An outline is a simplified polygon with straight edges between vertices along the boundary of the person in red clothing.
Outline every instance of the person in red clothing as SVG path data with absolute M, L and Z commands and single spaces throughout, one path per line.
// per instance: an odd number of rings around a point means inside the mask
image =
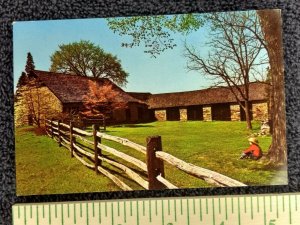
M 260 159 L 262 156 L 262 151 L 258 143 L 258 140 L 254 137 L 252 137 L 248 139 L 250 146 L 248 149 L 244 150 L 240 158 L 241 159 L 248 158 L 256 160 Z

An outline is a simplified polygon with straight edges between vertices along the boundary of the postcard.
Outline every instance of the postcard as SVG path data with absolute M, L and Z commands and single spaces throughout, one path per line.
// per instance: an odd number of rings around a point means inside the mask
M 279 185 L 288 185 L 287 166 L 286 125 L 281 10 L 274 9 L 242 11 L 106 18 L 14 22 L 13 26 L 14 60 L 14 106 L 16 173 L 16 188 L 18 196 L 97 192 L 224 187 Z

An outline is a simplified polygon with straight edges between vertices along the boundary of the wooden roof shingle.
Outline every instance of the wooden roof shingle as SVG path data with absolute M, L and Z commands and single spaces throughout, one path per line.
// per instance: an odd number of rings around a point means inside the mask
M 182 92 L 168 93 L 156 94 L 150 95 L 147 101 L 149 108 L 154 109 L 174 107 L 200 105 L 205 105 L 221 103 L 236 103 L 237 101 L 235 97 L 231 91 L 226 87 L 217 87 L 215 88 L 211 88 L 200 90 Z M 249 90 L 249 95 L 250 101 L 263 101 L 267 99 L 266 90 L 266 84 L 255 82 L 250 83 Z
M 132 102 L 145 103 L 133 97 L 128 94 L 123 90 L 107 78 L 100 78 L 85 77 L 76 75 L 61 73 L 51 72 L 45 71 L 35 70 L 31 72 L 38 80 L 40 82 L 44 85 L 48 87 L 59 100 L 63 103 L 80 103 L 84 102 L 86 97 L 91 93 L 91 81 L 95 81 L 100 91 L 105 85 L 112 85 L 112 88 L 118 92 L 115 98 L 115 102 L 120 102 L 127 103 Z

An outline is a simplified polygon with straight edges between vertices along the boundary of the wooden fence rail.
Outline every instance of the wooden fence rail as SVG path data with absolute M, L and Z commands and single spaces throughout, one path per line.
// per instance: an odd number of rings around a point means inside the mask
M 211 184 L 218 186 L 247 186 L 240 182 L 216 172 L 188 163 L 168 153 L 162 151 L 161 137 L 157 136 L 147 137 L 146 141 L 147 147 L 141 145 L 124 138 L 113 136 L 99 131 L 99 125 L 93 125 L 93 132 L 88 132 L 74 127 L 71 121 L 69 125 L 52 119 L 45 121 L 47 135 L 57 141 L 59 146 L 63 146 L 69 150 L 72 158 L 74 157 L 87 167 L 93 169 L 97 174 L 101 173 L 110 179 L 123 190 L 133 190 L 127 184 L 114 175 L 109 172 L 102 164 L 102 161 L 124 172 L 128 178 L 147 190 L 164 189 L 162 188 L 174 189 L 179 188 L 165 178 L 164 167 L 164 162 L 169 164 L 188 174 L 206 181 Z M 146 163 L 140 160 L 113 148 L 103 144 L 102 139 L 113 141 L 136 150 L 144 154 Z M 125 165 L 102 154 L 104 153 L 125 161 L 130 165 L 134 165 L 135 169 Z M 136 168 L 140 171 L 136 173 Z

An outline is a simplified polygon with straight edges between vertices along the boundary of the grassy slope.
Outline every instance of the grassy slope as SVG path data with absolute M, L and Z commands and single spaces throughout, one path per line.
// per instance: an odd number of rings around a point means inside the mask
M 156 135 L 162 135 L 163 151 L 168 152 L 181 159 L 199 166 L 216 171 L 250 185 L 266 185 L 276 182 L 281 184 L 286 182 L 286 172 L 269 168 L 260 161 L 238 160 L 242 150 L 248 147 L 247 137 L 250 133 L 244 129 L 246 126 L 244 122 L 201 122 L 197 121 L 193 122 L 159 122 L 127 126 L 109 127 L 107 132 L 112 135 L 125 137 L 135 142 L 145 145 L 147 136 Z M 17 193 L 21 195 L 36 194 L 65 193 L 119 190 L 108 179 L 102 176 L 96 176 L 93 171 L 86 168 L 82 165 L 75 158 L 71 159 L 69 153 L 66 149 L 57 147 L 57 143 L 45 136 L 39 136 L 35 138 L 35 134 L 27 131 L 23 128 L 16 131 L 16 135 Z M 172 167 L 165 165 L 166 177 L 176 185 L 180 187 L 204 187 L 210 186 L 203 181 L 187 175 Z M 145 156 L 139 152 L 112 142 L 107 141 L 103 141 L 104 143 L 128 153 L 145 161 Z M 259 137 L 261 148 L 266 151 L 271 141 L 271 137 Z M 136 190 L 140 187 L 126 179 L 126 182 Z M 258 124 L 254 124 L 254 133 L 258 128 Z M 113 169 L 106 164 L 103 165 Z
M 37 136 L 33 133 L 32 128 L 16 129 L 16 168 L 17 190 L 17 195 L 55 194 L 62 193 L 91 192 L 104 190 L 109 191 L 120 190 L 107 178 L 98 179 L 95 174 L 95 172 L 86 168 L 75 158 L 71 158 L 69 151 L 62 147 L 60 149 L 57 143 L 55 142 L 47 136 Z

